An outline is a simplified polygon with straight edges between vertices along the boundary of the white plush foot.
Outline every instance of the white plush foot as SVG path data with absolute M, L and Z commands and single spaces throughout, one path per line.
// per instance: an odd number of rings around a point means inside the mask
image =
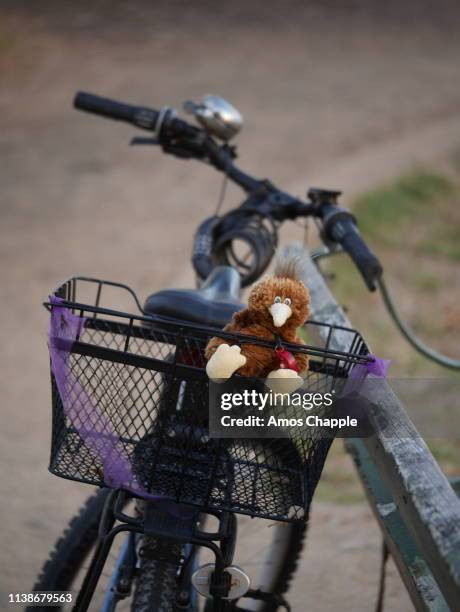
M 292 393 L 302 386 L 303 380 L 296 371 L 285 368 L 281 368 L 276 370 L 271 371 L 266 378 L 265 385 L 276 393 Z
M 231 346 L 227 344 L 221 344 L 217 349 L 208 362 L 206 367 L 206 371 L 209 378 L 213 380 L 226 380 L 231 377 L 234 372 L 245 364 L 247 360 L 245 356 L 241 354 L 241 348 L 236 345 Z

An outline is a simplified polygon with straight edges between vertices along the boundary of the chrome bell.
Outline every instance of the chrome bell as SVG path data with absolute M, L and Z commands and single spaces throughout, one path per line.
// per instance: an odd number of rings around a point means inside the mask
M 243 122 L 243 118 L 239 111 L 224 99 L 216 95 L 205 95 L 200 103 L 196 103 L 189 101 L 185 102 L 184 109 L 187 113 L 193 114 L 199 123 L 211 134 L 217 138 L 226 141 L 231 140 L 241 129 Z

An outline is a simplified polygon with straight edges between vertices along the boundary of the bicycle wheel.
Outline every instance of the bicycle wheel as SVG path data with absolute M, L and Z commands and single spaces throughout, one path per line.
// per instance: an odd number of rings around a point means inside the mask
M 283 594 L 287 591 L 303 547 L 307 526 L 306 522 L 276 524 L 275 528 L 266 521 L 256 521 L 243 517 L 240 527 L 240 542 L 244 542 L 244 548 L 237 546 L 235 562 L 257 576 L 252 586 L 270 593 Z M 90 497 L 70 523 L 56 543 L 32 590 L 38 591 L 51 590 L 72 591 L 74 602 L 78 593 L 87 568 L 88 559 L 96 544 L 98 527 L 106 497 L 109 491 L 104 489 Z M 162 603 L 174 601 L 176 586 L 175 579 L 180 560 L 180 548 L 170 545 L 165 553 L 166 563 L 155 561 L 150 554 L 141 559 L 139 577 L 132 597 L 118 603 L 116 610 L 134 610 L 138 612 L 163 612 Z M 118 550 L 114 550 L 108 559 L 90 607 L 91 611 L 100 610 L 120 548 L 118 544 Z M 250 601 L 245 601 L 246 609 L 264 612 L 273 612 L 276 608 L 271 603 Z M 263 555 L 259 553 L 254 543 L 256 539 L 264 542 Z M 49 608 L 33 607 L 30 612 L 43 612 Z M 145 543 L 147 549 L 153 540 Z M 206 603 L 201 600 L 200 610 Z M 134 601 L 139 608 L 134 608 Z M 151 595 L 146 597 L 146 591 Z
M 33 587 L 32 591 L 68 591 L 72 592 L 74 603 L 79 592 L 98 538 L 98 530 L 105 502 L 110 493 L 110 489 L 102 489 L 90 496 L 77 513 L 71 520 L 49 554 Z M 122 543 L 121 539 L 114 543 L 114 548 L 108 559 L 90 609 L 95 610 L 100 609 L 112 572 L 117 560 Z M 49 611 L 49 607 L 34 606 L 25 608 L 26 612 L 42 612 Z M 129 606 L 119 606 L 119 610 L 128 610 Z M 62 606 L 53 607 L 55 611 L 63 610 Z

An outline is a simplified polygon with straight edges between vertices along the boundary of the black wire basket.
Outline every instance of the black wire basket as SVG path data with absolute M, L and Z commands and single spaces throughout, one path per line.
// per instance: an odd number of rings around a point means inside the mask
M 312 432 L 307 435 L 297 433 L 281 438 L 269 437 L 238 439 L 212 438 L 209 434 L 209 381 L 205 371 L 204 348 L 211 337 L 220 336 L 239 344 L 257 341 L 241 334 L 229 334 L 214 328 L 144 314 L 136 296 L 128 286 L 93 279 L 74 278 L 61 285 L 46 304 L 51 313 L 50 346 L 52 368 L 52 433 L 50 471 L 57 476 L 94 485 L 128 489 L 141 496 L 195 505 L 205 510 L 226 510 L 281 521 L 305 520 L 333 437 Z M 355 366 L 369 362 L 367 349 L 360 335 L 354 330 L 309 321 L 304 328 L 308 340 L 321 325 L 327 330 L 325 346 L 287 345 L 289 351 L 308 353 L 310 362 L 306 383 L 309 391 L 322 393 L 335 391 L 343 384 Z M 337 333 L 349 337 L 349 350 L 345 352 L 332 350 Z M 103 307 L 103 303 L 122 303 L 124 308 L 136 307 L 138 315 Z

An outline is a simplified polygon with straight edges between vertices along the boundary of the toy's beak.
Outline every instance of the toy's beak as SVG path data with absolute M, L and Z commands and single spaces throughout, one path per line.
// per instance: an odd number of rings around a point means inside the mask
M 282 327 L 290 316 L 292 315 L 292 311 L 290 307 L 286 304 L 282 303 L 275 303 L 270 306 L 269 311 L 272 316 L 275 327 Z

